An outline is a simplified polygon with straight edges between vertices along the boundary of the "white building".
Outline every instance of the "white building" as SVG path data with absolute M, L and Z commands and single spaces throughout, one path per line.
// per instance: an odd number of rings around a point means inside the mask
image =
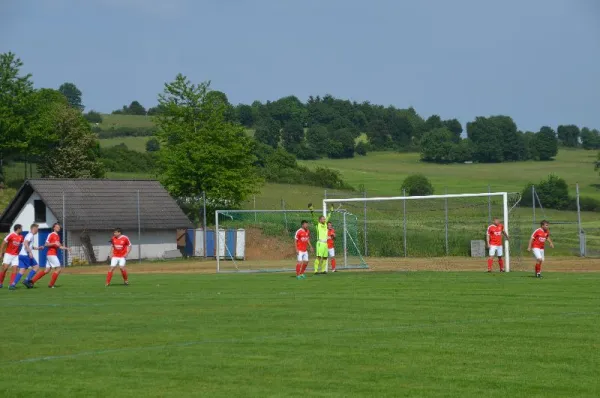
M 73 249 L 68 258 L 70 264 L 75 257 L 90 263 L 107 261 L 111 247 L 109 241 L 115 228 L 120 228 L 134 244 L 129 259 L 145 258 L 150 259 L 162 258 L 166 252 L 178 250 L 178 240 L 192 224 L 176 203 L 158 181 L 144 180 L 66 179 L 34 179 L 26 181 L 0 217 L 0 232 L 9 232 L 15 224 L 21 224 L 24 231 L 28 231 L 32 223 L 39 224 L 40 228 L 35 245 L 44 242 L 54 222 L 60 222 L 66 232 L 66 244 Z M 45 250 L 35 254 L 40 265 L 45 265 Z

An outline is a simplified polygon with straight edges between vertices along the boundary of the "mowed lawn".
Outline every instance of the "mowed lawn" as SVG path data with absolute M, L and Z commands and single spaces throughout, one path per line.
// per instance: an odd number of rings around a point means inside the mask
M 122 144 L 125 144 L 129 149 L 141 152 L 146 152 L 146 143 L 153 137 L 145 137 L 141 136 L 139 137 L 121 137 L 107 138 L 99 139 L 100 146 L 103 148 L 107 148 Z
M 119 286 L 120 276 L 115 274 L 115 286 L 104 288 L 104 275 L 62 275 L 57 289 L 46 289 L 43 282 L 35 290 L 0 291 L 0 322 L 5 340 L 0 349 L 0 397 L 48 396 L 180 397 L 187 396 L 233 397 L 316 396 L 541 397 L 600 396 L 600 333 L 599 273 L 549 273 L 541 281 L 521 272 L 507 274 L 420 272 L 399 273 L 351 272 L 312 277 L 300 282 L 289 274 L 208 275 L 163 274 L 137 275 L 134 266 L 130 267 L 132 286 Z

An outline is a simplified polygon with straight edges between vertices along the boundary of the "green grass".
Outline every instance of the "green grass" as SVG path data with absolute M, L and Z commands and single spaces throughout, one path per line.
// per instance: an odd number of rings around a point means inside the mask
M 108 130 L 112 128 L 126 127 L 137 128 L 147 128 L 154 127 L 154 123 L 151 116 L 146 116 L 128 115 L 124 115 L 102 114 L 103 120 L 99 127 L 104 130 Z
M 490 275 L 479 273 L 344 273 L 298 281 L 289 274 L 237 275 L 137 275 L 131 266 L 132 286 L 104 288 L 104 276 L 61 275 L 58 289 L 39 288 L 32 290 L 0 291 L 0 319 L 6 339 L 0 350 L 0 368 L 5 376 L 0 382 L 1 397 L 62 396 L 164 397 L 201 396 L 222 397 L 391 396 L 464 397 L 594 397 L 600 395 L 598 348 L 600 344 L 599 319 L 598 273 L 576 274 L 548 273 L 542 281 L 521 273 Z
M 101 139 L 99 140 L 101 148 L 107 148 L 121 144 L 125 144 L 129 149 L 134 150 L 141 152 L 146 152 L 146 143 L 153 137 L 143 137 L 120 137 Z

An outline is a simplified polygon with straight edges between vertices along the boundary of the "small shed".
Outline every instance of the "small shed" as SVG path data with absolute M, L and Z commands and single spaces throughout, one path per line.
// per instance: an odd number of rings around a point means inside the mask
M 121 228 L 124 234 L 128 236 L 134 246 L 129 257 L 131 259 L 145 258 L 150 259 L 164 258 L 166 252 L 177 250 L 178 231 L 186 230 L 193 225 L 174 200 L 158 181 L 148 180 L 70 179 L 32 179 L 25 182 L 9 205 L 0 217 L 0 232 L 9 232 L 14 224 L 22 224 L 26 232 L 33 223 L 39 224 L 40 228 L 35 245 L 44 242 L 54 222 L 60 222 L 66 234 L 66 243 L 72 250 L 68 263 L 77 258 L 91 263 L 105 261 L 110 253 L 110 239 L 114 228 Z M 40 264 L 45 265 L 45 252 L 35 253 Z

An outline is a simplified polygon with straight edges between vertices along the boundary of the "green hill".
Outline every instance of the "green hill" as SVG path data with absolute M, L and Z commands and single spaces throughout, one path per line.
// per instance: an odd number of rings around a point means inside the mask
M 102 114 L 103 122 L 98 126 L 103 130 L 108 130 L 112 128 L 128 127 L 129 128 L 147 128 L 154 127 L 154 123 L 151 116 L 145 116 L 110 114 Z

